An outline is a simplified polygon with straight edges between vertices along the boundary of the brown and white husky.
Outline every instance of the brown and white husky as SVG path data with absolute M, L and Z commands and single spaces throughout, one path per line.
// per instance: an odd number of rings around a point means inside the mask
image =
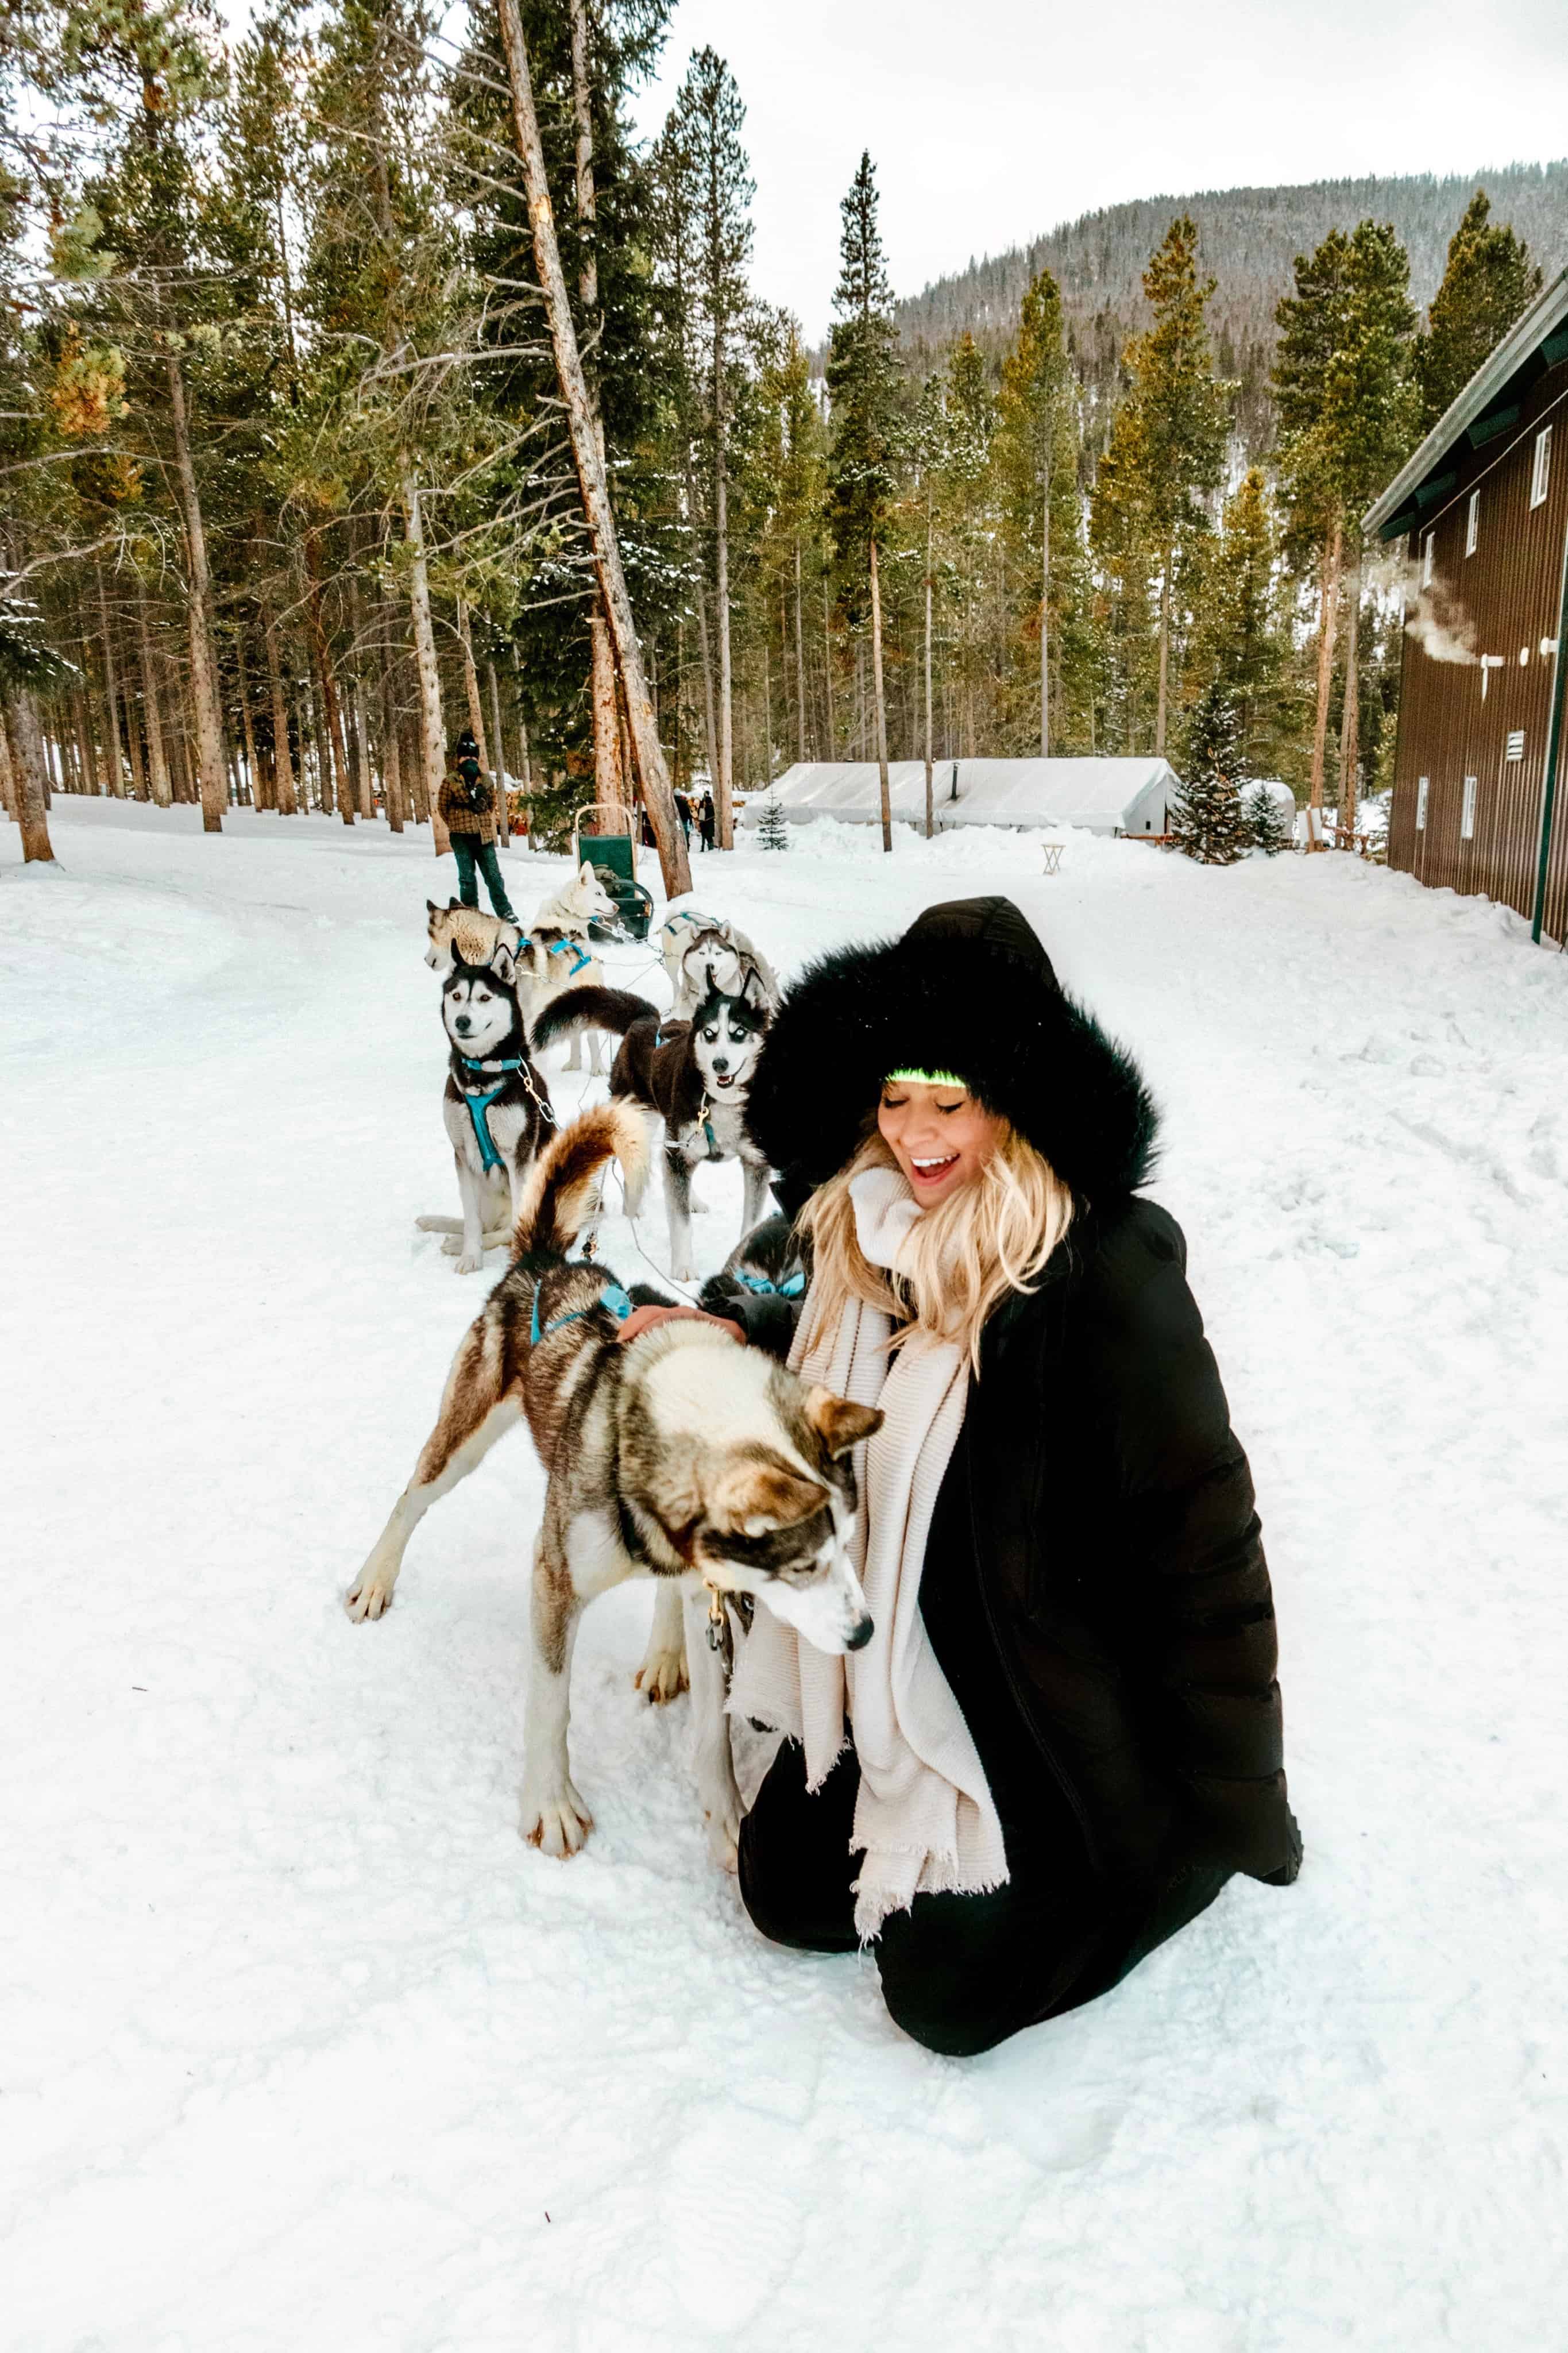
M 683 1640 L 695 1713 L 694 1764 L 713 1859 L 733 1869 L 741 1813 L 730 1745 L 723 1654 L 706 1635 L 729 1597 L 752 1596 L 828 1652 L 860 1648 L 873 1630 L 847 1545 L 858 1500 L 851 1451 L 880 1426 L 881 1414 L 807 1383 L 721 1324 L 690 1317 L 658 1322 L 624 1343 L 618 1335 L 631 1302 L 604 1267 L 566 1255 L 595 1210 L 605 1166 L 615 1158 L 636 1182 L 646 1153 L 643 1120 L 630 1107 L 613 1103 L 593 1111 L 556 1135 L 532 1170 L 514 1230 L 512 1263 L 456 1351 L 437 1419 L 409 1482 L 345 1599 L 351 1618 L 376 1619 L 390 1606 L 406 1544 L 429 1505 L 466 1477 L 510 1428 L 525 1418 L 549 1479 L 532 1571 L 532 1655 L 524 1738 L 522 1835 L 555 1857 L 576 1852 L 593 1824 L 572 1779 L 568 1754 L 569 1676 L 577 1624 L 584 1604 L 631 1576 L 650 1577 L 656 1587 L 653 1629 L 639 1681 L 658 1698 L 679 1691 Z

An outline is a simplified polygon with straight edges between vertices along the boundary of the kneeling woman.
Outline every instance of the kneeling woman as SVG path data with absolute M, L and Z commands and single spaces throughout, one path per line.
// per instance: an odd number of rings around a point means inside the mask
M 872 1939 L 886 2003 L 898 2023 L 935 2052 L 972 2054 L 1103 1992 L 1209 1905 L 1234 1872 L 1281 1885 L 1297 1876 L 1301 1845 L 1285 1795 L 1273 1609 L 1248 1470 L 1185 1277 L 1181 1230 L 1138 1190 L 1151 1165 L 1154 1115 L 1135 1068 L 1059 990 L 1041 944 L 1012 902 L 995 897 L 930 909 L 896 945 L 844 951 L 817 963 L 786 996 L 752 1085 L 748 1122 L 800 1208 L 815 1265 L 790 1361 L 887 1416 L 863 1467 L 864 1580 L 876 1633 L 861 1652 L 828 1659 L 762 1611 L 737 1665 L 734 1707 L 787 1735 L 742 1826 L 740 1886 L 754 1923 L 781 1944 L 838 1953 Z M 789 1337 L 780 1302 L 756 1301 L 745 1319 L 763 1345 Z

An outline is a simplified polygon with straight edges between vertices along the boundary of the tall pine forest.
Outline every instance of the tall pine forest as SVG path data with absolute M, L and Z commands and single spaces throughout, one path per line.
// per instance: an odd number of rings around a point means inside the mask
M 518 0 L 562 264 L 660 744 L 676 789 L 710 783 L 725 842 L 736 803 L 796 760 L 1165 752 L 1180 771 L 1223 705 L 1242 776 L 1273 776 L 1349 814 L 1391 756 L 1400 584 L 1385 553 L 1361 545 L 1357 517 L 1535 291 L 1567 241 L 1568 167 L 1474 183 L 1390 182 L 1127 206 L 900 301 L 881 245 L 875 158 L 864 156 L 844 197 L 842 266 L 824 350 L 753 286 L 744 94 L 711 48 L 696 53 L 660 134 L 637 140 L 630 103 L 659 60 L 671 0 Z M 458 732 L 468 727 L 539 839 L 559 841 L 579 804 L 635 797 L 635 749 L 595 573 L 511 126 L 500 20 L 478 5 L 458 47 L 424 0 L 280 0 L 237 36 L 205 0 L 15 0 L 0 19 L 0 798 L 25 819 L 25 786 L 200 805 L 210 830 L 235 804 L 405 827 L 426 824 Z

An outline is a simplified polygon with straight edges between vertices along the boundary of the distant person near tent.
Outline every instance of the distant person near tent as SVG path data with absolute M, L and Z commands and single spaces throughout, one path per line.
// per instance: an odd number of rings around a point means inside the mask
M 675 805 L 686 845 L 689 848 L 692 822 L 692 807 L 689 797 L 684 789 L 677 789 L 674 795 Z
M 459 899 L 464 906 L 479 907 L 477 870 L 482 871 L 495 915 L 506 921 L 517 922 L 499 865 L 494 794 L 480 767 L 475 738 L 467 729 L 457 742 L 453 766 L 443 783 L 438 798 L 438 812 L 448 831 L 458 866 Z
M 710 790 L 704 789 L 699 807 L 699 822 L 702 849 L 706 851 L 715 848 L 715 808 Z

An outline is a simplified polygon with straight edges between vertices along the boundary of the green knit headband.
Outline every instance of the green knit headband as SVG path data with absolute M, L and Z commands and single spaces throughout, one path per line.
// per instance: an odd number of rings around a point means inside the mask
M 968 1082 L 950 1071 L 926 1070 L 910 1066 L 899 1069 L 888 1073 L 884 1081 L 885 1085 L 898 1082 L 913 1083 L 933 1086 L 951 1086 L 968 1092 Z

